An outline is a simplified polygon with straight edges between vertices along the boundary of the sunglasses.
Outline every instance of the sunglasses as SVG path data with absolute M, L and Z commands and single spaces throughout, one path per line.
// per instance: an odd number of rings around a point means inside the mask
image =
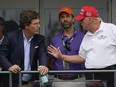
M 71 43 L 67 40 L 65 43 L 65 48 L 67 51 L 71 51 L 70 45 Z

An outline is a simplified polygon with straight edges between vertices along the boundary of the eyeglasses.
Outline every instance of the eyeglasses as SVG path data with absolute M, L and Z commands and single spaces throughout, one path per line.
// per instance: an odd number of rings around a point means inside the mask
M 65 43 L 65 48 L 67 51 L 71 51 L 70 44 L 70 43 L 67 39 Z

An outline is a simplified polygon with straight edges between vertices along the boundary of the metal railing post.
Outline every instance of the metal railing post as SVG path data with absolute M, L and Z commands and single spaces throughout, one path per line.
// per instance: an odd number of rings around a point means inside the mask
M 23 86 L 22 85 L 22 75 L 20 71 L 19 73 L 19 87 Z
M 10 71 L 9 76 L 9 87 L 12 87 L 12 73 Z

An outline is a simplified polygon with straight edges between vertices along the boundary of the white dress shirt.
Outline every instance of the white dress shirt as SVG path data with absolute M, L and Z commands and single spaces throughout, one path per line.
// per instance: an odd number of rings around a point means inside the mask
M 32 38 L 31 37 L 28 41 L 24 34 L 23 32 L 24 42 L 24 71 L 30 71 L 31 70 L 30 59 L 30 46 Z M 23 74 L 22 80 L 24 81 L 28 81 L 30 79 L 30 75 L 28 74 Z

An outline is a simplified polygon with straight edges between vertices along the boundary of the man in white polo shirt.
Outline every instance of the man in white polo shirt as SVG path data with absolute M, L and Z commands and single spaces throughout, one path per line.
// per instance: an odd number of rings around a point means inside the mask
M 48 53 L 52 54 L 53 55 L 57 58 L 59 58 L 68 62 L 77 63 L 81 63 L 85 62 L 85 67 L 89 70 L 109 70 L 116 69 L 116 25 L 110 23 L 106 23 L 102 21 L 102 19 L 98 16 L 98 12 L 96 8 L 92 6 L 83 6 L 79 15 L 79 16 L 74 17 L 76 18 L 74 19 L 79 21 L 81 25 L 84 30 L 87 30 L 87 33 L 86 33 L 82 42 L 81 47 L 80 45 L 79 55 L 74 55 L 69 57 L 69 56 L 62 54 L 59 48 L 56 48 L 52 46 L 52 45 L 48 47 Z M 107 87 L 114 87 L 114 74 L 113 72 L 109 72 L 107 73 L 94 73 L 94 79 L 106 80 L 107 82 Z M 86 76 L 89 77 L 91 79 L 93 78 L 90 76 Z

